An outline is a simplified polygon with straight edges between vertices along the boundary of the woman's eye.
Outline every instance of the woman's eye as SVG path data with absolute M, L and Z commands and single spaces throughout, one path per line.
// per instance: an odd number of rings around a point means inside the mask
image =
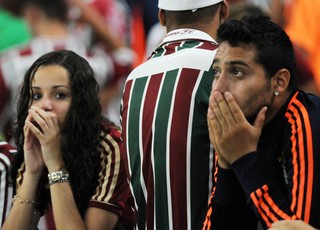
M 41 97 L 41 95 L 39 94 L 33 94 L 32 97 L 33 100 L 39 100 Z
M 64 99 L 66 96 L 66 94 L 62 93 L 58 93 L 54 96 L 58 99 Z

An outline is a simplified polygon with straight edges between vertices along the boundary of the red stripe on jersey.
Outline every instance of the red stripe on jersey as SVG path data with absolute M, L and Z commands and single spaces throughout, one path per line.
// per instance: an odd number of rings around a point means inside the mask
M 164 55 L 168 55 L 176 52 L 178 50 L 176 50 L 178 46 L 180 46 L 182 42 L 173 42 L 175 43 L 170 43 L 167 45 L 165 47 L 166 53 L 165 51 Z
M 218 47 L 218 45 L 213 43 L 205 42 L 203 42 L 200 46 L 196 47 L 200 49 L 211 50 L 216 50 Z
M 150 77 L 150 81 L 145 95 L 146 95 L 144 102 L 145 106 L 143 107 L 142 128 L 142 139 L 144 148 L 143 151 L 143 156 L 142 171 L 144 179 L 148 192 L 147 203 L 148 215 L 154 216 L 154 213 L 150 212 L 154 210 L 154 182 L 153 177 L 150 176 L 149 172 L 153 172 L 151 158 L 152 154 L 151 153 L 151 145 L 153 142 L 149 139 L 152 138 L 152 126 L 156 104 L 163 73 L 159 73 Z M 148 221 L 147 229 L 153 229 L 153 223 L 150 221 Z M 153 220 L 154 218 L 147 217 L 149 220 Z
M 127 121 L 129 101 L 130 94 L 133 82 L 133 80 L 130 80 L 126 82 L 124 91 L 123 95 L 122 104 L 123 102 L 122 107 L 121 112 L 122 110 L 121 119 L 122 120 L 121 122 L 123 133 L 122 131 L 123 146 L 125 151 L 123 152 L 127 152 L 126 149 L 126 142 L 127 144 L 126 138 L 127 140 L 126 135 L 127 137 L 126 133 L 127 127 L 126 129 Z M 128 155 L 127 157 L 129 157 Z
M 172 117 L 172 123 L 170 143 L 170 163 L 170 171 L 175 173 L 170 175 L 171 181 L 173 216 L 173 229 L 187 229 L 187 224 L 186 222 L 187 216 L 182 215 L 179 204 L 185 204 L 187 199 L 186 194 L 186 181 L 181 181 L 181 178 L 187 178 L 186 171 L 186 160 L 188 133 L 191 98 L 199 74 L 199 70 L 189 69 L 183 69 L 177 86 Z M 185 144 L 177 144 L 176 141 Z M 185 158 L 181 158 L 181 156 L 185 156 Z
M 23 49 L 19 51 L 19 55 L 22 56 L 30 56 L 32 54 L 32 50 L 31 47 L 29 47 L 24 49 Z

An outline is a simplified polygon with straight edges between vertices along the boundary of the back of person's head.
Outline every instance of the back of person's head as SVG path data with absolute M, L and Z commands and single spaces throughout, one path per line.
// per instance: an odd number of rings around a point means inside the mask
M 296 88 L 297 81 L 296 76 L 296 64 L 293 45 L 289 37 L 281 27 L 272 21 L 269 17 L 260 15 L 261 16 L 246 16 L 240 20 L 228 20 L 219 27 L 217 33 L 217 39 L 218 43 L 227 42 L 233 47 L 243 47 L 248 45 L 254 47 L 256 51 L 256 61 L 263 66 L 268 77 L 272 77 L 281 69 L 285 68 L 290 72 L 291 76 L 288 89 L 292 90 Z
M 267 13 L 262 10 L 259 6 L 251 4 L 252 3 L 246 2 L 238 2 L 240 3 L 236 3 L 230 4 L 229 16 L 228 19 L 234 19 L 239 20 L 245 16 L 252 16 L 257 15 L 255 16 L 263 15 L 268 16 Z
M 62 22 L 66 22 L 68 17 L 68 11 L 69 7 L 67 1 L 68 0 L 17 0 L 20 1 L 21 6 L 22 10 L 29 6 L 37 7 L 39 9 L 45 14 L 47 18 L 61 21 Z
M 211 20 L 216 14 L 218 10 L 221 3 L 225 1 L 222 0 L 159 0 L 158 7 L 165 11 L 166 21 L 173 22 L 177 25 L 186 25 L 195 23 L 200 22 L 207 22 Z

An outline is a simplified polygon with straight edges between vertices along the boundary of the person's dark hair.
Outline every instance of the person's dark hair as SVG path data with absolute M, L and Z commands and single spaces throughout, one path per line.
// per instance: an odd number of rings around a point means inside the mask
M 22 8 L 31 5 L 38 7 L 43 11 L 48 18 L 58 20 L 62 22 L 67 22 L 68 18 L 68 11 L 69 7 L 67 1 L 68 0 L 17 0 L 20 1 L 21 7 Z
M 182 11 L 169 11 L 165 10 L 164 12 L 166 20 L 166 21 L 171 22 L 169 21 L 173 22 L 178 26 L 191 24 L 199 22 L 204 22 L 206 23 L 214 18 L 218 10 L 221 3 L 219 3 L 214 5 L 202 8 L 200 8 L 193 12 L 192 10 Z
M 17 123 L 15 124 L 14 135 L 18 153 L 13 165 L 13 178 L 16 178 L 18 170 L 24 160 L 23 146 L 24 144 L 24 133 L 23 129 L 26 118 L 33 99 L 31 88 L 31 84 L 35 73 L 40 66 L 55 65 L 61 66 L 68 71 L 71 87 L 72 101 L 64 122 L 61 128 L 61 148 L 65 164 L 65 168 L 69 171 L 71 180 L 70 181 L 75 198 L 76 203 L 82 216 L 88 205 L 88 203 L 98 183 L 97 179 L 99 171 L 100 154 L 98 148 L 100 140 L 103 138 L 100 134 L 102 123 L 107 124 L 109 129 L 114 124 L 102 117 L 100 103 L 98 97 L 99 86 L 94 76 L 93 70 L 85 59 L 71 51 L 62 50 L 48 53 L 37 59 L 27 71 L 24 78 L 17 107 Z M 40 204 L 39 211 L 43 212 L 49 203 L 49 189 L 45 187 L 48 183 L 47 170 L 44 171 L 40 182 L 37 197 Z
M 264 67 L 266 73 L 269 78 L 273 77 L 280 69 L 285 68 L 290 72 L 291 76 L 288 88 L 289 91 L 293 90 L 297 87 L 296 64 L 294 50 L 291 40 L 282 28 L 271 20 L 268 16 L 246 16 L 240 20 L 228 20 L 219 27 L 217 33 L 217 39 L 218 43 L 227 42 L 234 47 L 238 46 L 251 45 L 256 49 L 256 61 Z
M 262 10 L 262 8 L 256 5 L 254 5 L 248 2 L 238 2 L 240 3 L 236 3 L 230 4 L 229 13 L 229 19 L 234 19 L 239 20 L 245 16 L 257 16 L 261 15 L 268 16 L 267 13 Z

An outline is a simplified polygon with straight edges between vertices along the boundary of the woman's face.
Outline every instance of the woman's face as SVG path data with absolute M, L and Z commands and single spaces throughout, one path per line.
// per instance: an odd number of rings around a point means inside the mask
M 32 82 L 31 87 L 32 101 L 31 106 L 37 107 L 42 109 L 47 112 L 55 114 L 58 120 L 60 127 L 63 125 L 66 115 L 71 105 L 72 97 L 69 75 L 68 71 L 63 67 L 59 65 L 47 65 L 45 66 L 40 66 L 35 73 Z

